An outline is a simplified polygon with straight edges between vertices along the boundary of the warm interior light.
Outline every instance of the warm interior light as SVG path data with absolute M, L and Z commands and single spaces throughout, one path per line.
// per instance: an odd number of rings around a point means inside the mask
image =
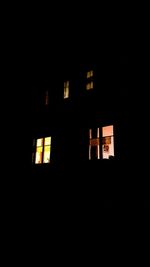
M 69 81 L 65 82 L 64 83 L 64 99 L 67 98 L 69 98 Z
M 110 156 L 114 156 L 114 138 L 113 129 L 113 125 L 109 125 L 111 126 L 106 126 L 102 128 L 102 152 L 103 152 L 102 154 L 103 158 L 107 158 L 107 160 Z
M 46 137 L 44 143 L 44 152 L 43 163 L 49 163 L 50 161 L 51 146 L 51 137 Z

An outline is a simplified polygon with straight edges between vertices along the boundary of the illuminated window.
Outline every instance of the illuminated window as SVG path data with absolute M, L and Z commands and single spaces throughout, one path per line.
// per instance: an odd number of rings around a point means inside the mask
M 103 158 L 107 158 L 107 160 L 110 156 L 114 156 L 114 140 L 113 125 L 109 126 L 102 127 L 102 156 Z
M 90 129 L 89 132 L 89 157 L 90 161 L 92 158 L 92 160 L 95 159 L 100 159 L 100 129 L 98 128 L 94 129 Z
M 64 82 L 64 99 L 69 98 L 69 81 L 65 81 L 67 82 Z
M 95 159 L 100 159 L 100 158 L 104 159 L 108 159 L 112 157 L 114 157 L 114 140 L 113 125 L 109 125 L 111 126 L 107 126 L 100 128 L 90 129 L 89 132 L 89 158 L 90 160 Z
M 88 71 L 86 76 L 87 78 L 86 86 L 86 90 L 89 90 L 94 88 L 93 79 L 93 74 L 94 76 L 93 70 L 89 71 Z
M 93 77 L 93 70 L 89 71 L 87 73 L 87 78 L 89 78 Z
M 51 146 L 51 137 L 47 137 L 45 138 L 41 138 L 36 140 L 36 145 L 35 160 L 35 164 L 50 163 Z M 34 157 L 34 155 L 31 156 Z
M 45 137 L 44 144 L 44 154 L 43 163 L 49 163 L 50 162 L 50 158 L 51 146 L 51 137 L 47 137 L 46 139 Z
M 49 103 L 49 98 L 48 91 L 46 91 L 45 96 L 45 105 L 47 106 Z

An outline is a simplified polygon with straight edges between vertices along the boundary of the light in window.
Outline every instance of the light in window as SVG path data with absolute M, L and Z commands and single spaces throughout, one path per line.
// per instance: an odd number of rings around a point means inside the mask
M 90 129 L 89 132 L 89 157 L 90 161 L 92 158 L 92 160 L 96 159 L 100 159 L 100 141 L 99 128 L 95 128 L 97 129 Z
M 69 81 L 65 82 L 64 83 L 64 99 L 69 98 Z
M 113 125 L 108 126 L 102 127 L 102 154 L 103 160 L 104 158 L 109 159 L 110 156 L 114 156 L 114 140 Z
M 43 139 L 37 139 L 36 152 L 35 163 L 37 164 L 41 164 L 42 162 L 43 147 Z
M 46 139 L 45 137 L 44 148 L 44 154 L 43 163 L 49 163 L 50 161 L 51 146 L 51 137 L 47 137 Z
M 93 78 L 93 70 L 89 71 L 87 73 L 87 79 L 91 78 L 92 76 Z

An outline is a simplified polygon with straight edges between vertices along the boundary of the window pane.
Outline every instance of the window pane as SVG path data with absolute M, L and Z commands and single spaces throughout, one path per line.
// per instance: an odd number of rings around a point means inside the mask
M 51 137 L 46 137 L 45 140 L 45 145 L 51 145 Z
M 92 160 L 99 159 L 99 146 L 91 146 L 91 158 Z
M 106 142 L 106 144 L 103 140 L 102 150 L 103 148 L 103 158 L 105 158 L 109 159 L 109 156 L 114 156 L 114 138 L 112 135 L 109 140 L 111 142 Z
M 35 162 L 37 164 L 41 164 L 42 162 L 42 152 L 37 151 L 36 153 L 36 157 Z
M 37 148 L 39 146 L 43 146 L 43 138 L 39 139 L 37 139 Z
M 87 72 L 87 78 L 90 78 L 90 72 Z
M 66 87 L 64 89 L 64 98 L 68 98 L 69 96 L 69 89 L 70 88 Z
M 86 89 L 89 90 L 90 90 L 90 83 L 89 83 L 86 85 Z
M 100 142 L 99 138 L 94 138 L 96 139 L 90 139 L 90 145 L 93 146 L 98 146 Z
M 93 76 L 93 70 L 91 70 L 90 75 L 92 78 Z
M 100 138 L 99 128 L 92 128 L 94 129 L 90 129 L 89 132 L 89 159 L 100 159 L 100 141 L 99 136 Z
M 97 138 L 97 132 L 98 134 L 97 128 L 93 128 L 92 131 L 92 138 Z
M 113 134 L 113 125 L 109 125 L 111 126 L 106 126 L 102 128 L 102 135 L 103 137 L 108 136 L 112 136 Z
M 52 147 L 48 146 L 45 146 L 44 149 L 44 156 L 43 163 L 49 163 L 50 161 L 50 148 Z
M 40 152 L 39 153 L 43 151 L 43 147 L 37 147 L 36 150 L 36 152 Z

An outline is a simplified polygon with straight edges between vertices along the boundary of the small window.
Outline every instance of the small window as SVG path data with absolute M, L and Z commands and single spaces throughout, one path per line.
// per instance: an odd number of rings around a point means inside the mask
M 86 90 L 90 90 L 94 88 L 93 77 L 94 73 L 92 69 L 91 71 L 88 71 L 86 77 L 87 78 L 86 81 Z
M 100 139 L 99 128 L 95 128 L 97 129 L 90 129 L 89 132 L 89 159 L 92 160 L 96 159 L 100 159 Z
M 45 138 L 41 138 L 36 140 L 36 149 L 35 154 L 33 151 L 32 156 L 32 163 L 34 159 L 34 153 L 35 155 L 35 164 L 50 163 L 51 146 L 51 137 L 47 137 Z
M 69 81 L 65 81 L 67 82 L 64 82 L 64 99 L 69 98 Z
M 42 162 L 43 148 L 43 139 L 37 139 L 36 150 L 36 154 L 35 163 L 37 164 L 41 164 Z
M 45 137 L 44 148 L 44 156 L 43 163 L 49 163 L 50 162 L 50 158 L 51 146 L 51 137 L 47 137 L 46 139 Z
M 114 138 L 113 129 L 113 125 L 109 126 L 102 127 L 102 152 L 103 152 L 102 154 L 103 160 L 104 158 L 109 159 L 109 157 L 114 156 Z
M 89 158 L 90 160 L 95 159 L 100 159 L 101 157 L 104 159 L 109 159 L 113 157 L 114 157 L 114 129 L 113 125 L 109 125 L 111 126 L 107 126 L 100 128 L 89 129 Z
M 87 79 L 91 78 L 92 76 L 93 78 L 93 70 L 89 71 L 87 73 Z

